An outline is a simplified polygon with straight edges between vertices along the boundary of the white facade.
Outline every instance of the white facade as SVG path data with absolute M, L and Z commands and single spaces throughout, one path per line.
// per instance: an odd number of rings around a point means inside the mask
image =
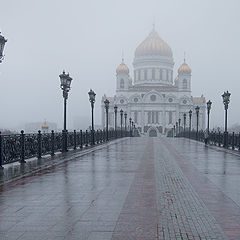
M 158 135 L 165 134 L 174 127 L 179 118 L 181 119 L 181 127 L 183 127 L 183 116 L 186 112 L 186 130 L 189 126 L 189 110 L 191 109 L 193 113 L 192 118 L 192 129 L 196 129 L 196 114 L 195 107 L 200 106 L 199 117 L 199 129 L 205 129 L 206 108 L 205 99 L 203 96 L 195 98 L 191 96 L 191 69 L 186 63 L 184 58 L 184 63 L 179 67 L 177 76 L 173 82 L 173 67 L 174 65 L 171 48 L 158 35 L 154 28 L 149 35 L 137 48 L 135 52 L 135 57 L 133 62 L 134 72 L 134 83 L 129 75 L 129 70 L 123 60 L 117 69 L 116 80 L 116 95 L 112 97 L 103 96 L 102 101 L 102 126 L 106 127 L 104 101 L 106 98 L 110 101 L 109 116 L 109 127 L 114 129 L 114 107 L 116 104 L 118 108 L 117 121 L 117 126 L 120 127 L 120 116 L 119 111 L 122 109 L 127 115 L 127 123 L 128 125 L 130 116 L 140 133 L 148 135 L 150 130 L 154 130 Z

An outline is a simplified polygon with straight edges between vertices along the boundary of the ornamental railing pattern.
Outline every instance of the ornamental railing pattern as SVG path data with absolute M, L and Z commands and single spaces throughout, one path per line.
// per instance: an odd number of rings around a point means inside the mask
M 225 133 L 218 131 L 219 132 L 213 131 L 209 132 L 209 135 L 205 134 L 203 131 L 199 131 L 198 133 L 195 131 L 190 131 L 192 132 L 187 131 L 185 132 L 179 132 L 181 133 L 177 134 L 177 137 L 183 137 L 193 139 L 198 141 L 205 142 L 208 144 L 221 147 L 224 147 L 228 149 L 236 150 L 240 151 L 240 133 L 235 134 L 237 133 L 234 132 L 230 133 Z M 224 141 L 225 138 L 226 144 Z
M 63 152 L 64 136 L 68 136 L 67 137 L 67 149 L 74 149 L 86 147 L 92 145 L 92 134 L 94 134 L 94 144 L 99 144 L 107 141 L 107 132 L 104 130 L 98 130 L 93 132 L 88 130 L 84 131 L 75 131 L 73 132 L 67 132 L 65 135 L 64 132 L 60 133 L 56 133 L 53 131 L 50 133 L 42 133 L 39 130 L 38 133 L 30 134 L 25 134 L 23 130 L 20 134 L 3 135 L 0 131 L 0 167 L 5 164 L 16 162 L 25 163 L 25 160 L 31 158 L 35 157 L 40 158 L 45 155 L 55 155 L 56 152 Z M 112 140 L 117 138 L 130 136 L 129 131 L 111 130 L 108 133 L 108 140 Z

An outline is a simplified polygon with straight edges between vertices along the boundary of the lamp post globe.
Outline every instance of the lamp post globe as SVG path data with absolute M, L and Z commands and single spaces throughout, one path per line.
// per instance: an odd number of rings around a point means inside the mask
M 107 99 L 106 98 L 104 102 L 106 113 L 106 140 L 108 141 L 109 140 L 108 133 L 108 119 L 109 105 L 109 100 Z
M 200 108 L 198 105 L 195 109 L 197 118 L 197 124 L 196 128 L 197 126 L 196 136 L 196 140 L 198 140 L 198 135 L 199 121 L 199 112 Z
M 89 100 L 91 104 L 91 109 L 92 125 L 91 131 L 92 141 L 92 145 L 95 145 L 94 132 L 94 106 L 96 94 L 91 88 L 89 92 L 88 91 L 89 99 Z
M 4 57 L 3 51 L 4 51 L 5 44 L 7 41 L 7 39 L 3 38 L 5 37 L 1 35 L 1 31 L 0 34 L 0 63 L 1 63 Z
M 230 94 L 227 90 L 227 92 L 224 92 L 222 95 L 223 101 L 225 112 L 225 124 L 224 139 L 224 147 L 226 147 L 227 149 L 228 145 L 228 138 L 227 123 L 227 114 L 228 106 L 230 102 L 230 100 L 231 92 Z
M 60 86 L 63 92 L 64 104 L 64 118 L 63 135 L 63 142 L 62 151 L 65 152 L 67 151 L 67 137 L 66 120 L 66 108 L 68 96 L 68 93 L 70 90 L 71 83 L 72 79 L 69 75 L 69 72 L 67 75 L 64 70 L 63 73 L 59 75 L 60 81 Z

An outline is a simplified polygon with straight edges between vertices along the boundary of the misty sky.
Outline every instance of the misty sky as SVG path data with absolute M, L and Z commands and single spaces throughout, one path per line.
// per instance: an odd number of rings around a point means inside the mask
M 86 116 L 90 118 L 90 106 L 87 93 L 91 87 L 97 94 L 95 113 L 96 117 L 96 123 L 100 123 L 101 118 L 100 103 L 103 94 L 114 95 L 116 83 L 115 76 L 116 67 L 120 64 L 123 50 L 125 62 L 129 66 L 131 74 L 133 69 L 132 65 L 135 49 L 147 36 L 151 30 L 153 22 L 158 33 L 172 48 L 175 65 L 174 70 L 174 78 L 177 73 L 177 69 L 183 61 L 184 51 L 186 52 L 186 60 L 192 70 L 192 96 L 198 96 L 202 94 L 213 102 L 211 121 L 214 126 L 219 125 L 223 126 L 224 116 L 221 94 L 228 89 L 232 94 L 229 109 L 229 124 L 240 122 L 239 104 L 240 100 L 240 46 L 240 30 L 239 26 L 240 18 L 240 1 L 236 0 L 144 0 L 98 0 L 0 0 L 0 29 L 2 33 L 8 40 L 5 49 L 5 58 L 0 67 L 1 92 L 0 97 L 0 128 L 18 128 L 26 122 L 37 122 L 45 120 L 58 123 L 58 128 L 62 128 L 63 102 L 62 93 L 58 76 L 64 68 L 73 79 L 68 102 L 68 125 L 71 129 L 75 116 Z

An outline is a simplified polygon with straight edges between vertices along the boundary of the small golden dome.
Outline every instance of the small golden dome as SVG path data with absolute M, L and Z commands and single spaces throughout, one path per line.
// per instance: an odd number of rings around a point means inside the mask
M 122 63 L 118 66 L 116 70 L 117 74 L 121 73 L 128 74 L 129 74 L 129 69 L 125 63 L 124 64 L 124 59 L 122 59 Z
M 178 74 L 191 74 L 191 69 L 188 65 L 188 63 L 187 65 L 184 58 L 184 63 L 180 66 L 178 70 Z
M 135 53 L 135 57 L 139 57 L 149 55 L 156 55 L 161 56 L 172 57 L 172 51 L 168 44 L 162 39 L 159 36 L 155 30 L 153 27 L 153 29 L 149 35 L 136 49 Z
M 46 120 L 42 125 L 42 129 L 48 129 L 49 127 L 47 123 L 46 124 Z

